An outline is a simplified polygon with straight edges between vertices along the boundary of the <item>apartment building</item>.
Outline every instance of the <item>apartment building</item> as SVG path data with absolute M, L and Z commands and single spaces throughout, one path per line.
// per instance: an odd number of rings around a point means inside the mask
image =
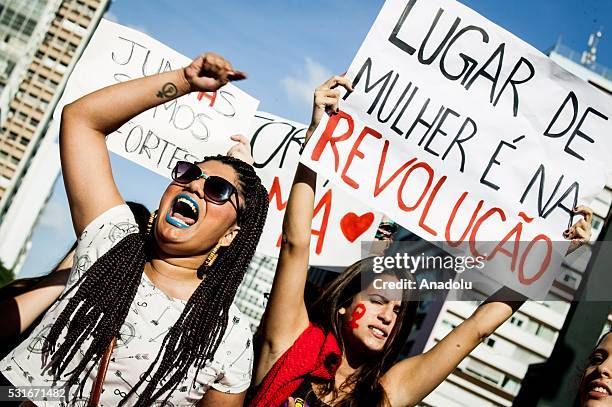
M 6 266 L 18 273 L 29 247 L 30 233 L 49 195 L 59 172 L 59 162 L 55 142 L 57 131 L 46 131 L 50 128 L 51 116 L 69 74 L 109 4 L 109 0 L 0 1 L 0 43 L 5 42 L 4 48 L 0 47 L 0 72 L 4 66 L 4 75 L 0 81 L 2 92 L 0 99 L 1 124 L 0 143 L 0 258 Z

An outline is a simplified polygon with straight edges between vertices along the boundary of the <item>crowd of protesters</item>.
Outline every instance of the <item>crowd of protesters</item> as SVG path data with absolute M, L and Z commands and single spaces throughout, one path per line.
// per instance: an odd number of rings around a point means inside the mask
M 206 52 L 185 68 L 120 83 L 86 95 L 63 109 L 60 138 L 62 169 L 77 241 L 53 273 L 35 281 L 16 283 L 2 289 L 3 308 L 13 316 L 2 336 L 5 351 L 0 366 L 1 381 L 16 386 L 50 386 L 66 389 L 67 405 L 134 406 L 294 406 L 414 406 L 442 382 L 476 346 L 508 319 L 523 304 L 520 296 L 508 296 L 506 287 L 491 296 L 468 318 L 426 353 L 397 361 L 414 321 L 419 301 L 411 290 L 382 290 L 374 287 L 371 277 L 372 257 L 364 258 L 337 275 L 312 305 L 304 301 L 317 174 L 299 164 L 286 208 L 279 259 L 266 311 L 254 341 L 247 320 L 233 303 L 236 292 L 259 241 L 268 211 L 268 195 L 254 169 L 247 139 L 233 135 L 236 144 L 226 155 L 210 156 L 197 163 L 179 161 L 155 211 L 125 204 L 112 175 L 105 137 L 142 112 L 190 92 L 214 92 L 227 83 L 247 77 L 219 55 Z M 579 390 L 582 407 L 610 396 L 612 335 L 605 335 L 592 353 Z M 352 91 L 351 81 L 335 75 L 315 90 L 312 116 L 306 143 L 324 114 L 336 114 L 342 88 Z M 578 206 L 579 222 L 559 236 L 582 244 L 591 237 L 591 209 Z M 377 276 L 390 282 L 412 277 L 394 269 Z M 35 405 L 61 405 L 54 401 L 36 401 Z M 175 92 L 159 92 L 171 86 Z

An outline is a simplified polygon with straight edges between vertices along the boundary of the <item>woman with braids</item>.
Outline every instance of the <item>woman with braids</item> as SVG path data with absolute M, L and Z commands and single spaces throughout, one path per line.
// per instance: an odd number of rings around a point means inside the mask
M 44 314 L 60 296 L 67 285 L 73 263 L 77 243 L 76 241 L 49 274 L 38 277 L 16 279 L 0 289 L 0 307 L 3 311 L 3 328 L 0 332 L 0 358 L 2 358 L 30 335 L 34 328 L 38 326 Z M 135 220 L 139 227 L 145 230 L 151 213 L 145 206 L 139 203 L 127 201 L 126 203 L 134 215 Z
M 522 297 L 502 290 L 488 299 L 465 321 L 427 352 L 395 363 L 412 325 L 417 301 L 406 290 L 384 289 L 384 285 L 373 283 L 373 258 L 367 258 L 352 265 L 335 279 L 312 307 L 315 311 L 307 310 L 303 295 L 307 274 L 316 177 L 314 172 L 300 164 L 297 169 L 287 206 L 283 226 L 281 251 L 271 292 L 260 330 L 261 348 L 257 355 L 253 380 L 255 387 L 249 406 L 266 407 L 283 405 L 296 406 L 414 406 L 438 386 L 481 341 L 503 323 L 522 303 Z M 333 114 L 338 111 L 339 91 L 334 88 L 343 87 L 349 92 L 352 88 L 350 80 L 337 76 L 330 79 L 315 91 L 312 121 L 306 136 L 307 141 L 318 124 L 323 113 Z M 579 207 L 575 212 L 585 217 L 563 235 L 572 240 L 573 249 L 589 238 L 592 212 L 587 208 Z M 397 283 L 401 278 L 392 270 L 387 269 L 376 276 L 384 281 Z
M 135 116 L 148 109 L 193 91 L 215 91 L 229 81 L 246 78 L 219 55 L 207 53 L 195 59 L 188 67 L 113 85 L 90 94 L 65 107 L 62 116 L 60 144 L 63 173 L 74 227 L 79 239 L 72 273 L 74 278 L 56 305 L 47 312 L 39 328 L 0 363 L 0 372 L 15 385 L 51 386 L 65 388 L 69 405 L 87 405 L 102 355 L 114 344 L 98 405 L 121 406 L 241 405 L 250 380 L 252 353 L 249 325 L 232 301 L 258 243 L 267 213 L 267 194 L 251 165 L 233 156 L 207 157 L 200 163 L 177 162 L 172 173 L 173 181 L 162 195 L 157 212 L 146 231 L 139 229 L 119 193 L 111 172 L 105 137 Z M 233 136 L 240 143 L 229 151 L 234 156 L 249 156 L 246 138 Z M 42 402 L 38 405 L 57 405 L 50 402 Z

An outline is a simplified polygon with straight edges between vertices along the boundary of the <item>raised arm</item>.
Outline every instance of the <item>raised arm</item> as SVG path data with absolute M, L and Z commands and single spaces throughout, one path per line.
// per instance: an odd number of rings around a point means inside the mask
M 192 91 L 215 91 L 230 80 L 244 79 L 244 74 L 233 70 L 230 64 L 217 54 L 207 53 L 197 58 L 186 68 L 124 82 L 107 87 L 87 95 L 63 108 L 60 135 L 60 147 L 63 175 L 71 211 L 72 219 L 75 232 L 79 235 L 90 222 L 106 210 L 123 202 L 113 178 L 109 157 L 105 142 L 105 136 L 113 132 L 133 117 L 153 107 L 169 101 Z
M 304 291 L 307 275 L 316 183 L 316 174 L 304 165 L 298 164 L 287 205 L 283 223 L 281 248 L 275 276 L 266 310 L 262 322 L 263 343 L 255 370 L 254 383 L 258 384 L 275 362 L 293 343 L 303 330 L 307 328 L 309 321 L 304 301 Z M 306 135 L 306 143 L 313 133 L 325 112 L 337 112 L 340 93 L 335 87 L 342 86 L 352 91 L 351 83 L 345 77 L 334 76 L 315 90 L 312 120 Z
M 490 335 L 510 317 L 524 302 L 527 298 L 509 289 L 504 287 L 490 297 L 467 319 L 453 330 L 430 350 L 422 354 L 404 360 L 394 365 L 383 377 L 381 381 L 393 406 L 414 406 L 422 400 L 453 372 L 460 362 L 472 352 L 484 339 Z M 564 233 L 564 237 L 573 242 L 567 252 L 569 253 L 590 239 L 592 211 L 588 207 L 580 206 L 574 210 L 583 217 Z

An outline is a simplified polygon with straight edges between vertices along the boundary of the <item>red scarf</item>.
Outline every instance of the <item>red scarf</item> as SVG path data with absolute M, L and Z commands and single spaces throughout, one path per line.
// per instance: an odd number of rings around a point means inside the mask
M 321 328 L 310 323 L 309 327 L 301 334 L 290 348 L 279 358 L 258 387 L 256 394 L 249 404 L 249 407 L 265 407 L 278 406 L 287 400 L 299 387 L 307 376 L 327 380 L 332 380 L 340 363 L 342 354 L 337 341 L 332 333 L 327 333 Z

